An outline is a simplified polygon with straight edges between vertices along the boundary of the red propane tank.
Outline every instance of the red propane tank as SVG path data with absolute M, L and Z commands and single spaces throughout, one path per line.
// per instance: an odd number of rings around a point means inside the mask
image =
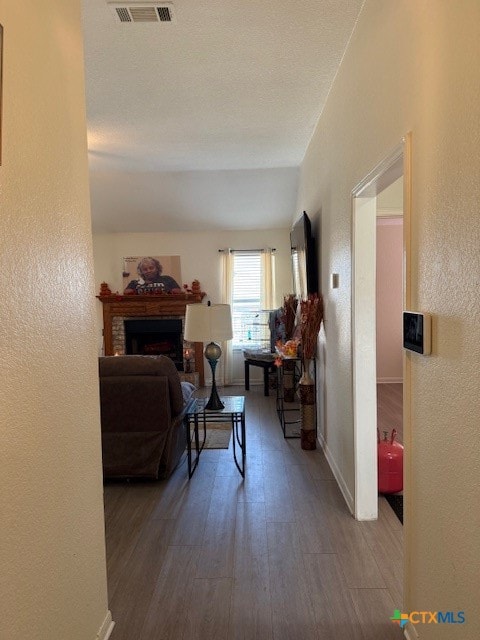
M 380 436 L 377 429 L 378 449 L 378 489 L 379 493 L 395 493 L 403 490 L 403 446 L 399 443 L 394 441 L 397 434 L 397 430 L 393 429 L 389 441 L 387 431 L 384 431 L 384 438 L 380 441 Z

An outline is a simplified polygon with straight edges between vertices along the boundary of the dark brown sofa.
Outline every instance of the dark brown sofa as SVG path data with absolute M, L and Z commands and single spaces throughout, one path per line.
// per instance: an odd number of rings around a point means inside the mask
M 193 386 L 188 383 L 181 383 L 179 374 L 172 360 L 164 356 L 149 356 L 127 355 L 99 357 L 101 421 L 103 464 L 104 477 L 131 477 L 168 478 L 177 465 L 186 446 L 184 419 L 185 409 L 191 398 Z

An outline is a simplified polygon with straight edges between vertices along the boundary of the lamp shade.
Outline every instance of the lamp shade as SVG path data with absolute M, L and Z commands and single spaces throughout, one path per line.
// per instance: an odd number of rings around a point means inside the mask
M 184 334 L 184 339 L 190 342 L 215 342 L 229 340 L 233 338 L 232 327 L 231 310 L 230 305 L 225 304 L 207 305 L 197 303 L 186 305 L 186 312 Z

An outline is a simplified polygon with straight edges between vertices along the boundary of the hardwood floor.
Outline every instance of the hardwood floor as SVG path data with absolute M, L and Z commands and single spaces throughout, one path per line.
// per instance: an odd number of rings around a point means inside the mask
M 246 395 L 247 449 L 247 468 L 244 482 L 234 464 L 231 450 L 204 450 L 194 477 L 188 482 L 185 462 L 167 482 L 112 482 L 105 485 L 107 563 L 110 607 L 116 624 L 110 640 L 397 640 L 404 636 L 390 620 L 395 608 L 402 608 L 402 527 L 383 497 L 379 503 L 380 518 L 375 522 L 356 522 L 348 511 L 322 451 L 301 451 L 299 440 L 284 440 L 275 409 L 275 399 L 263 397 L 263 387 L 254 385 L 248 393 L 236 386 L 223 390 L 225 395 Z
M 394 427 L 397 431 L 397 441 L 403 443 L 403 383 L 385 383 L 383 384 L 377 384 L 377 425 L 381 436 L 383 436 L 383 431 L 387 431 L 389 435 Z

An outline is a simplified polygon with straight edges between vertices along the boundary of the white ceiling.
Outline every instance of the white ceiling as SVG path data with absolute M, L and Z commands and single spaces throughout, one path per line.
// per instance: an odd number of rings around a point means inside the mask
M 92 214 L 94 231 L 166 231 L 289 227 L 295 215 L 298 170 L 364 0 L 345 0 L 173 0 L 173 23 L 121 23 L 106 0 L 83 0 L 89 157 L 91 172 Z M 127 6 L 152 4 L 147 2 L 126 2 Z

